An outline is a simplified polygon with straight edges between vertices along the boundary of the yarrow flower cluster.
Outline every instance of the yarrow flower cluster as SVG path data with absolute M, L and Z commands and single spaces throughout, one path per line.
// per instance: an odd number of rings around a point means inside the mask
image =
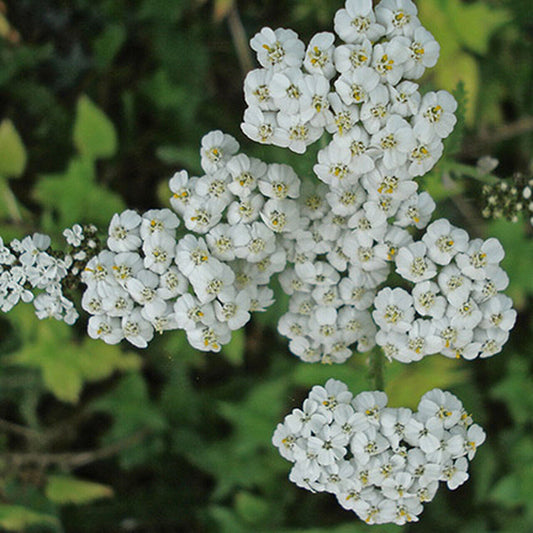
M 64 290 L 73 288 L 79 278 L 80 268 L 98 246 L 98 241 L 95 237 L 96 228 L 92 226 L 82 227 L 77 223 L 73 228 L 65 230 L 63 234 L 70 248 L 69 254 L 51 249 L 51 238 L 47 235 L 36 233 L 21 240 L 15 239 L 6 246 L 0 237 L 0 309 L 4 312 L 8 312 L 20 302 L 33 302 L 36 315 L 39 319 L 51 317 L 65 322 L 70 325 L 74 324 L 79 316 L 73 302 L 65 296 Z
M 384 288 L 376 296 L 372 316 L 379 329 L 376 339 L 388 358 L 408 362 L 420 360 L 426 355 L 440 353 L 449 357 L 472 359 L 478 357 L 488 357 L 500 352 L 516 319 L 516 312 L 512 307 L 512 299 L 498 292 L 505 289 L 509 282 L 508 276 L 498 265 L 505 255 L 501 244 L 495 238 L 470 240 L 467 232 L 452 225 L 445 219 L 439 219 L 428 226 L 421 240 L 401 247 L 395 257 L 396 272 L 404 279 L 412 283 L 413 287 L 410 293 L 402 288 Z
M 149 211 L 142 216 L 130 210 L 114 217 L 109 228 L 108 248 L 87 265 L 83 278 L 88 287 L 83 299 L 83 308 L 93 315 L 89 322 L 89 335 L 113 344 L 125 338 L 138 347 L 146 347 L 156 331 L 184 329 L 192 346 L 203 351 L 218 351 L 231 339 L 231 331 L 243 327 L 250 318 L 250 311 L 264 311 L 273 301 L 273 291 L 266 286 L 273 274 L 285 269 L 286 253 L 282 245 L 282 236 L 297 229 L 300 223 L 299 209 L 294 199 L 299 196 L 300 180 L 289 166 L 278 164 L 268 165 L 259 160 L 238 153 L 239 146 L 235 138 L 216 130 L 202 138 L 201 162 L 206 175 L 190 178 L 185 170 L 174 174 L 169 183 L 172 192 L 171 205 L 183 220 L 188 233 L 178 240 L 176 236 L 180 218 L 168 209 Z
M 344 383 L 330 378 L 324 386 L 313 386 L 301 409 L 295 409 L 277 427 L 272 440 L 284 458 L 294 463 L 289 478 L 298 486 L 314 492 L 326 492 L 334 494 L 342 507 L 353 512 L 368 524 L 394 523 L 400 525 L 417 520 L 426 502 L 431 502 L 441 481 L 452 491 L 469 479 L 468 464 L 486 438 L 483 429 L 472 421 L 459 399 L 450 393 L 437 388 L 423 395 L 415 413 L 407 408 L 387 408 L 387 394 L 379 391 L 359 393 L 355 398 Z

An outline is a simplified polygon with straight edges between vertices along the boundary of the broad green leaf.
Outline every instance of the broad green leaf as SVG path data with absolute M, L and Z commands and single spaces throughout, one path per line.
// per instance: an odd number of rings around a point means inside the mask
M 496 30 L 508 22 L 510 17 L 508 12 L 503 9 L 496 9 L 484 2 L 479 1 L 468 3 L 458 0 L 447 0 L 445 3 L 449 22 L 453 28 L 457 36 L 457 40 L 467 48 L 473 52 L 482 55 L 487 53 L 490 39 Z
M 106 158 L 114 155 L 117 148 L 117 141 L 115 129 L 112 123 L 102 110 L 97 107 L 87 96 L 83 95 L 79 99 L 77 104 L 76 117 L 74 128 L 74 143 L 80 154 L 86 156 L 91 159 Z
M 21 307 L 20 311 L 17 307 L 10 315 L 23 341 L 21 348 L 3 359 L 4 364 L 12 364 L 41 369 L 45 387 L 59 399 L 65 402 L 73 403 L 77 402 L 84 383 L 88 381 L 94 381 L 108 377 L 114 372 L 140 368 L 141 360 L 137 354 L 130 352 L 124 352 L 117 346 L 112 346 L 87 338 L 78 344 L 72 337 L 72 331 L 69 326 L 53 319 L 38 320 L 30 306 Z
M 27 159 L 26 150 L 22 141 L 18 133 L 13 124 L 10 120 L 6 119 L 0 123 L 0 176 L 11 178 L 19 177 L 23 173 L 26 166 Z
M 446 389 L 454 385 L 461 383 L 467 379 L 467 370 L 460 362 L 440 355 L 425 358 L 421 361 L 408 365 L 398 362 L 386 363 L 385 391 L 389 399 L 388 406 L 393 407 L 408 407 L 415 410 L 423 394 L 434 388 Z
M 23 532 L 28 528 L 34 526 L 51 526 L 55 532 L 59 526 L 59 523 L 56 517 L 35 511 L 26 507 L 15 505 L 0 504 L 0 527 L 6 531 Z
M 71 476 L 63 475 L 53 475 L 49 476 L 45 491 L 46 496 L 53 502 L 59 504 L 85 504 L 101 498 L 108 498 L 113 496 L 113 489 L 108 486 L 93 482 L 79 479 Z
M 86 158 L 75 158 L 69 163 L 66 172 L 59 174 L 42 175 L 35 186 L 34 193 L 35 198 L 45 207 L 45 213 L 51 211 L 56 215 L 58 226 L 62 228 L 70 226 L 75 223 L 93 223 L 101 227 L 107 227 L 113 214 L 124 210 L 124 203 L 120 196 L 108 190 L 103 186 L 96 183 L 95 178 L 94 162 Z

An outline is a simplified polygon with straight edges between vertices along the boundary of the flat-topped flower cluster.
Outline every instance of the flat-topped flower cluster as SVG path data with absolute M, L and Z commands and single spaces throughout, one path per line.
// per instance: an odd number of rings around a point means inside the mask
M 388 408 L 386 394 L 379 391 L 359 393 L 355 398 L 344 383 L 330 378 L 324 386 L 313 386 L 301 409 L 294 409 L 277 428 L 273 436 L 273 443 L 284 458 L 294 463 L 289 478 L 299 486 L 313 492 L 326 492 L 334 494 L 342 507 L 352 511 L 369 524 L 392 523 L 401 525 L 407 522 L 417 521 L 425 503 L 431 501 L 435 495 L 441 481 L 452 491 L 468 479 L 468 463 L 486 438 L 483 429 L 472 421 L 459 400 L 450 393 L 435 389 L 423 395 L 415 413 L 407 408 Z
M 138 347 L 146 347 L 156 331 L 184 329 L 191 345 L 200 350 L 218 352 L 231 338 L 231 331 L 243 327 L 250 318 L 250 312 L 265 310 L 273 301 L 273 291 L 267 286 L 272 275 L 283 270 L 286 264 L 286 253 L 282 243 L 282 236 L 297 229 L 300 224 L 300 211 L 294 199 L 299 196 L 300 180 L 288 165 L 274 164 L 268 165 L 257 159 L 238 153 L 239 146 L 235 138 L 215 130 L 202 139 L 201 162 L 206 174 L 200 177 L 189 177 L 186 171 L 177 172 L 170 180 L 172 208 L 179 214 L 188 232 L 181 239 L 176 235 L 181 219 L 169 209 L 152 210 L 140 215 L 130 210 L 113 217 L 109 228 L 108 247 L 88 264 L 83 275 L 87 288 L 83 298 L 84 309 L 93 315 L 89 321 L 89 335 L 114 344 L 124 338 Z

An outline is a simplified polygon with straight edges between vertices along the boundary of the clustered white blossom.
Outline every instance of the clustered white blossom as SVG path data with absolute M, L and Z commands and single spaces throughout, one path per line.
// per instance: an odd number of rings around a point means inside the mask
M 436 206 L 427 192 L 418 193 L 414 178 L 429 172 L 443 152 L 443 141 L 453 129 L 457 104 L 447 91 L 430 92 L 422 96 L 415 81 L 438 60 L 439 45 L 418 20 L 416 6 L 409 0 L 383 0 L 373 9 L 371 0 L 348 0 L 335 17 L 335 31 L 342 43 L 336 46 L 334 33 L 325 32 L 314 35 L 307 48 L 292 30 L 264 28 L 250 41 L 262 68 L 250 72 L 243 85 L 248 106 L 241 129 L 254 141 L 288 147 L 300 154 L 326 131 L 331 135 L 329 144 L 319 151 L 314 172 L 322 183 L 303 192 L 301 199 L 302 218 L 299 228 L 285 239 L 288 258 L 294 265 L 279 276 L 283 288 L 291 297 L 288 313 L 280 320 L 279 331 L 290 339 L 290 350 L 307 362 L 344 362 L 351 354 L 350 345 L 363 352 L 375 345 L 376 328 L 370 312 L 378 287 L 387 279 L 398 249 L 414 242 L 407 227 L 425 228 Z
M 471 359 L 478 357 L 488 357 L 500 352 L 516 319 L 516 312 L 512 307 L 512 299 L 498 292 L 508 287 L 509 278 L 499 265 L 504 256 L 503 248 L 497 239 L 470 239 L 467 232 L 450 224 L 446 219 L 439 219 L 428 226 L 422 240 L 401 246 L 395 258 L 396 271 L 401 277 L 413 284 L 411 293 L 402 288 L 384 288 L 376 296 L 372 316 L 379 329 L 376 339 L 388 358 L 406 362 L 417 361 L 430 354 L 440 353 L 449 357 Z
M 92 239 L 93 230 L 89 228 L 87 240 L 81 226 L 77 224 L 70 229 L 66 229 L 63 234 L 67 242 L 72 248 L 71 253 L 67 254 L 51 251 L 51 238 L 47 235 L 36 233 L 21 240 L 15 239 L 6 246 L 0 236 L 0 309 L 4 312 L 8 312 L 16 306 L 19 301 L 33 303 L 36 315 L 40 319 L 51 317 L 65 322 L 70 325 L 74 324 L 79 316 L 72 301 L 65 296 L 63 291 L 70 278 L 78 275 L 78 265 L 88 255 L 84 249 L 97 245 Z
M 135 346 L 146 347 L 156 331 L 184 329 L 192 346 L 203 351 L 219 351 L 231 338 L 231 331 L 241 328 L 248 322 L 252 311 L 264 311 L 273 301 L 273 291 L 267 286 L 272 275 L 283 270 L 286 264 L 286 253 L 281 243 L 283 234 L 295 231 L 300 225 L 299 207 L 295 200 L 299 194 L 300 180 L 290 166 L 279 164 L 268 165 L 257 159 L 238 153 L 239 146 L 235 138 L 215 130 L 202 138 L 201 163 L 206 174 L 200 177 L 189 177 L 186 171 L 177 172 L 168 183 L 172 192 L 171 205 L 184 222 L 187 234 L 177 240 L 176 229 L 181 224 L 178 216 L 168 209 L 149 211 L 142 216 L 130 210 L 113 217 L 109 229 L 108 248 L 87 265 L 83 278 L 87 286 L 82 302 L 84 309 L 93 315 L 89 321 L 89 335 L 113 344 L 125 338 Z
M 326 492 L 334 494 L 342 507 L 353 512 L 368 524 L 394 523 L 400 525 L 417 520 L 425 503 L 433 500 L 441 480 L 453 491 L 468 479 L 468 463 L 486 438 L 483 429 L 472 421 L 458 398 L 446 391 L 435 389 L 423 395 L 415 413 L 407 408 L 387 408 L 387 395 L 382 391 L 363 392 L 354 397 L 344 383 L 330 378 L 324 386 L 313 386 L 301 409 L 295 409 L 277 427 L 272 440 L 284 458 L 294 463 L 289 478 L 297 485 L 313 492 Z

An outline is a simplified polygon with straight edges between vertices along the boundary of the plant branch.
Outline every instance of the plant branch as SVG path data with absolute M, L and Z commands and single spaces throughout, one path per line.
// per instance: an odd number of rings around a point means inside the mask
M 38 431 L 31 428 L 14 423 L 8 421 L 0 418 L 0 431 L 4 431 L 12 434 L 21 436 L 29 440 L 39 440 L 43 438 L 43 435 Z
M 109 458 L 123 450 L 128 448 L 140 442 L 148 433 L 148 429 L 142 429 L 131 435 L 107 446 L 94 450 L 90 450 L 77 452 L 57 453 L 40 453 L 36 452 L 18 453 L 8 453 L 0 454 L 0 460 L 18 468 L 28 465 L 37 465 L 43 468 L 52 465 L 56 465 L 65 469 L 72 469 L 81 467 L 94 462 Z
M 485 132 L 476 139 L 474 139 L 462 148 L 460 155 L 461 158 L 472 158 L 485 155 L 487 151 L 493 145 L 533 131 L 533 116 L 525 116 L 513 122 L 501 126 L 490 132 Z
M 254 68 L 254 64 L 248 43 L 248 38 L 240 17 L 236 3 L 234 2 L 227 15 L 229 28 L 230 32 L 237 55 L 243 76 L 245 75 Z

